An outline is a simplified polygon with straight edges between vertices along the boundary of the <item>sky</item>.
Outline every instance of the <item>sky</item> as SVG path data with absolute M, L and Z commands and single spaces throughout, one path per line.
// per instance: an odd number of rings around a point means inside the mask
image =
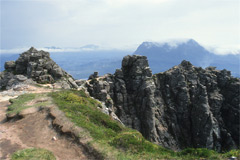
M 208 48 L 218 51 L 229 52 L 240 50 L 240 0 L 1 0 L 1 23 L 0 46 L 1 50 L 7 50 L 33 46 L 39 48 L 48 46 L 67 47 L 79 47 L 90 44 L 98 45 L 107 48 L 115 48 L 122 49 L 135 48 L 144 41 L 153 41 L 155 42 L 173 39 L 191 38 Z

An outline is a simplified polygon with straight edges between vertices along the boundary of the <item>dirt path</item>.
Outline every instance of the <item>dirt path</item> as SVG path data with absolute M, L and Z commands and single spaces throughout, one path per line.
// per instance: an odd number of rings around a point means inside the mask
M 10 99 L 16 98 L 20 95 L 28 93 L 43 93 L 56 91 L 56 89 L 53 89 L 49 87 L 50 88 L 44 87 L 39 87 L 32 85 L 25 85 L 18 87 L 18 88 L 7 90 L 0 92 L 0 102 L 8 101 Z
M 10 155 L 17 150 L 22 149 L 34 147 L 39 148 L 44 148 L 51 151 L 55 155 L 58 160 L 81 160 L 90 159 L 87 153 L 85 153 L 81 146 L 80 146 L 75 143 L 70 139 L 66 137 L 61 135 L 55 131 L 52 126 L 52 122 L 51 118 L 48 118 L 48 114 L 45 110 L 30 114 L 25 117 L 19 120 L 13 121 L 6 121 L 5 116 L 6 110 L 9 103 L 8 101 L 0 102 L 0 160 L 10 159 Z M 56 140 L 53 140 L 53 137 L 56 137 Z

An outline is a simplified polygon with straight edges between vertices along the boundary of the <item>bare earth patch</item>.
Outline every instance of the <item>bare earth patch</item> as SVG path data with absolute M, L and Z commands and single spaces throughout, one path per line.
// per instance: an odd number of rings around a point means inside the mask
M 0 102 L 0 143 L 1 147 L 0 154 L 0 159 L 10 159 L 10 155 L 16 151 L 20 149 L 30 148 L 33 147 L 38 148 L 42 148 L 46 149 L 50 151 L 55 155 L 58 160 L 73 160 L 92 159 L 92 157 L 86 153 L 82 147 L 74 142 L 72 139 L 63 136 L 54 129 L 52 125 L 52 119 L 48 117 L 48 113 L 44 110 L 29 114 L 23 118 L 19 120 L 11 121 L 6 121 L 5 118 L 6 109 L 10 102 L 6 101 L 4 102 Z M 37 103 L 37 101 L 34 102 Z

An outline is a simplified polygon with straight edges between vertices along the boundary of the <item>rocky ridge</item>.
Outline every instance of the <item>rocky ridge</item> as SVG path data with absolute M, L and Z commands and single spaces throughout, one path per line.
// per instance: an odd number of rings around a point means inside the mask
M 11 61 L 5 62 L 5 71 L 1 72 L 0 75 L 0 89 L 10 89 L 19 84 L 32 84 L 37 82 L 38 83 L 44 84 L 49 83 L 53 84 L 54 83 L 56 87 L 61 88 L 69 89 L 70 88 L 76 88 L 78 87 L 71 75 L 70 75 L 66 72 L 60 67 L 50 58 L 50 54 L 47 52 L 41 50 L 41 51 L 36 50 L 35 48 L 31 47 L 29 50 L 21 54 L 19 58 L 15 61 Z
M 151 141 L 169 148 L 178 150 L 188 147 L 200 147 L 212 149 L 219 151 L 234 149 L 239 148 L 240 140 L 239 124 L 240 110 L 240 82 L 239 78 L 233 78 L 230 72 L 226 70 L 219 71 L 212 67 L 205 68 L 195 67 L 189 62 L 185 61 L 165 72 L 152 75 L 152 71 L 149 67 L 147 57 L 136 55 L 123 57 L 122 68 L 116 70 L 115 74 L 107 74 L 103 76 L 98 76 L 97 72 L 90 76 L 88 81 L 82 80 L 75 80 L 55 63 L 50 57 L 48 52 L 38 51 L 32 47 L 27 51 L 21 54 L 17 61 L 5 62 L 5 71 L 0 73 L 0 90 L 8 89 L 18 90 L 28 84 L 43 83 L 51 83 L 56 88 L 62 88 L 67 89 L 84 87 L 89 93 L 93 97 L 103 102 L 102 112 L 110 115 L 116 120 L 129 127 L 136 129 L 142 133 L 144 137 Z
M 203 69 L 199 67 L 194 67 L 190 62 L 185 61 L 165 72 L 153 75 L 148 64 L 147 58 L 144 56 L 133 55 L 124 57 L 122 63 L 122 68 L 116 70 L 115 74 L 108 74 L 102 77 L 92 78 L 85 84 L 91 96 L 95 97 L 101 101 L 105 102 L 106 106 L 116 114 L 123 123 L 129 127 L 139 130 L 148 140 L 172 149 L 182 149 L 188 147 L 208 148 L 219 151 L 239 148 L 240 140 L 239 124 L 240 110 L 240 79 L 232 77 L 230 72 L 226 70 L 217 70 L 213 67 Z

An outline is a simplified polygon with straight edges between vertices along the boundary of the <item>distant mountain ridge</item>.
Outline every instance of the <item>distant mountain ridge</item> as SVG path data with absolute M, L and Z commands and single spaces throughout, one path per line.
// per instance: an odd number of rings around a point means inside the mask
M 211 52 L 206 49 L 193 39 L 190 39 L 186 41 L 178 41 L 166 43 L 147 42 L 143 42 L 137 49 L 133 54 L 147 56 L 149 61 L 150 66 L 154 74 L 160 72 L 165 71 L 175 65 L 179 64 L 183 60 L 189 61 L 196 66 L 202 67 L 204 68 L 210 66 L 215 66 L 219 69 L 226 69 L 231 71 L 232 75 L 240 77 L 239 68 L 240 59 L 240 55 L 227 54 L 229 55 L 218 55 Z
M 43 48 L 50 49 L 62 49 L 60 47 L 52 46 L 50 47 L 45 47 Z
M 130 54 L 134 54 L 147 56 L 149 63 L 153 73 L 157 73 L 165 71 L 174 66 L 180 64 L 184 60 L 190 61 L 193 65 L 204 68 L 210 66 L 216 66 L 218 70 L 225 69 L 230 70 L 233 76 L 240 77 L 240 54 L 238 55 L 228 54 L 230 55 L 217 55 L 209 51 L 192 39 L 188 39 L 183 41 L 175 40 L 168 42 L 159 43 L 153 42 L 144 42 L 139 46 L 135 52 L 127 50 L 122 50 L 108 49 L 104 50 L 99 46 L 92 44 L 87 45 L 76 48 L 62 48 L 54 46 L 50 47 L 46 47 L 42 49 L 51 53 L 51 58 L 60 66 L 66 71 L 71 74 L 74 78 L 79 79 L 86 79 L 91 74 L 95 71 L 98 71 L 101 76 L 107 73 L 114 73 L 115 69 L 120 67 L 122 58 L 126 55 Z M 0 71 L 4 71 L 4 63 L 7 61 L 15 60 L 18 58 L 18 54 L 6 54 L 5 55 L 3 51 L 0 55 Z

